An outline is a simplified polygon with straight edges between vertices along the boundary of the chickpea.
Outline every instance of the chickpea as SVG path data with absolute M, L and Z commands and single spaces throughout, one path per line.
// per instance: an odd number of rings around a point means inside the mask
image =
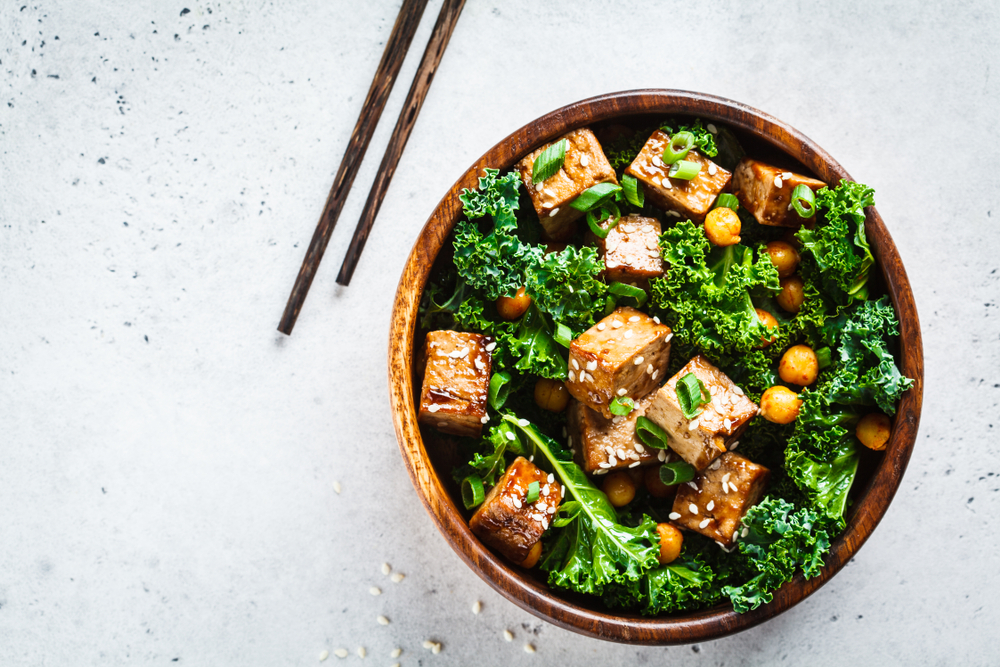
M 775 298 L 779 306 L 784 310 L 791 313 L 797 313 L 802 305 L 804 300 L 803 283 L 802 279 L 798 275 L 780 279 L 781 293 Z
M 521 563 L 521 567 L 529 569 L 535 566 L 539 560 L 542 552 L 542 544 L 540 539 L 532 547 L 524 561 Z
M 779 363 L 778 374 L 782 381 L 801 386 L 811 385 L 816 380 L 818 373 L 818 359 L 813 349 L 805 345 L 795 345 L 784 352 Z
M 704 221 L 705 231 L 709 241 L 716 246 L 728 246 L 736 244 L 740 241 L 741 222 L 736 212 L 726 207 L 720 207 L 709 211 Z
M 499 315 L 506 320 L 515 320 L 520 318 L 527 311 L 531 304 L 531 299 L 526 293 L 524 287 L 520 287 L 517 291 L 514 297 L 499 297 L 496 301 L 496 308 Z
M 796 249 L 788 242 L 779 240 L 770 242 L 765 246 L 772 263 L 777 270 L 780 278 L 786 278 L 791 276 L 795 273 L 800 261 L 800 256 Z
M 634 499 L 636 492 L 636 485 L 626 472 L 618 471 L 607 475 L 601 489 L 607 496 L 612 505 L 616 507 L 621 507 L 626 505 Z
M 877 412 L 864 416 L 858 423 L 856 429 L 856 435 L 863 445 L 868 448 L 877 451 L 883 451 L 891 434 L 891 423 L 889 417 L 884 414 Z
M 759 319 L 769 330 L 778 328 L 779 326 L 778 322 L 772 314 L 765 310 L 758 308 L 755 311 Z M 776 336 L 773 336 L 769 339 L 761 339 L 761 347 L 767 347 L 773 342 Z
M 659 472 L 660 465 L 646 467 L 643 474 L 643 482 L 649 494 L 655 498 L 662 499 L 669 498 L 676 494 L 677 486 L 666 486 L 661 480 Z
M 542 408 L 551 412 L 561 412 L 566 409 L 569 401 L 569 394 L 563 382 L 561 381 L 544 378 L 540 378 L 535 384 L 534 393 L 534 399 L 537 405 Z
M 667 523 L 659 523 L 656 527 L 660 540 L 659 563 L 664 565 L 673 561 L 679 556 L 683 542 L 683 535 L 680 530 L 671 524 Z
M 783 386 L 776 385 L 769 388 L 763 393 L 760 404 L 761 415 L 769 421 L 779 424 L 788 424 L 796 419 L 802 402 L 798 397 L 796 393 Z

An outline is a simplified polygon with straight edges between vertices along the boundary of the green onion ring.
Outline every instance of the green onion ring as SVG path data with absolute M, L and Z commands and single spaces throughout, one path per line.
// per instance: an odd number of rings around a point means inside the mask
M 466 509 L 471 509 L 479 505 L 484 501 L 485 495 L 482 479 L 477 475 L 471 475 L 462 480 L 461 487 L 461 492 L 463 503 Z

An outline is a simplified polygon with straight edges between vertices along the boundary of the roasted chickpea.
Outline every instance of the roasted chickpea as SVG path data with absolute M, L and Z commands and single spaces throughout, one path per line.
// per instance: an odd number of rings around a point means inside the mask
M 520 287 L 517 291 L 514 297 L 499 297 L 496 301 L 496 308 L 499 315 L 506 320 L 514 320 L 518 319 L 527 311 L 531 304 L 531 299 L 526 293 L 524 287 Z
M 529 569 L 535 566 L 540 558 L 542 551 L 542 544 L 540 540 L 534 544 L 525 560 L 521 563 L 521 567 Z
M 617 471 L 607 475 L 602 485 L 602 490 L 607 496 L 612 505 L 616 507 L 621 507 L 628 504 L 634 499 L 636 492 L 636 488 L 635 484 L 631 478 L 626 472 Z
M 680 530 L 671 524 L 667 523 L 658 523 L 656 528 L 659 535 L 660 549 L 658 559 L 660 564 L 667 564 L 673 561 L 679 556 L 683 542 L 683 535 Z
M 797 394 L 784 386 L 777 385 L 769 388 L 763 393 L 760 404 L 761 415 L 769 421 L 779 424 L 788 424 L 795 420 L 798 414 L 802 401 L 798 398 Z
M 534 400 L 539 407 L 552 412 L 561 412 L 566 409 L 569 401 L 569 394 L 563 382 L 561 381 L 544 378 L 540 378 L 535 384 L 534 393 Z
M 877 412 L 864 416 L 858 423 L 856 429 L 856 435 L 863 445 L 868 448 L 876 451 L 880 451 L 884 449 L 891 434 L 891 423 L 889 417 L 884 414 Z
M 778 320 L 769 312 L 758 307 L 755 311 L 759 319 L 769 330 L 779 328 Z M 773 336 L 769 339 L 761 338 L 761 347 L 768 347 L 774 340 L 776 336 Z
M 775 298 L 781 308 L 786 311 L 792 313 L 797 313 L 802 305 L 804 300 L 803 283 L 802 279 L 798 275 L 780 279 L 781 293 Z
M 708 212 L 704 223 L 705 231 L 709 241 L 716 246 L 728 246 L 736 244 L 740 241 L 741 222 L 736 212 L 726 207 L 719 207 Z
M 780 378 L 785 382 L 801 386 L 806 386 L 815 382 L 818 374 L 818 359 L 813 349 L 805 345 L 795 345 L 784 352 L 779 363 L 778 372 Z
M 649 494 L 655 498 L 662 499 L 669 498 L 676 494 L 677 486 L 666 486 L 661 480 L 659 472 L 660 465 L 646 467 L 643 474 L 643 483 Z
M 791 276 L 795 273 L 800 261 L 800 256 L 796 249 L 788 242 L 779 240 L 770 242 L 765 246 L 772 263 L 777 270 L 780 278 L 786 278 Z

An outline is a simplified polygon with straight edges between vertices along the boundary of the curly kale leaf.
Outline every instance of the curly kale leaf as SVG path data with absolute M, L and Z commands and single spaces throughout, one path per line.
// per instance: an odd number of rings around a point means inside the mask
M 533 304 L 521 319 L 517 331 L 509 340 L 511 352 L 516 361 L 513 367 L 522 372 L 529 373 L 552 379 L 566 379 L 568 369 L 564 348 L 554 341 L 552 328 L 545 315 Z
M 540 309 L 552 316 L 554 320 L 568 326 L 576 337 L 594 324 L 594 312 L 597 307 L 603 308 L 603 300 L 607 293 L 607 285 L 597 278 L 605 266 L 594 247 L 578 247 L 570 245 L 560 252 L 549 253 L 527 273 L 526 291 Z
M 474 190 L 464 189 L 458 197 L 463 204 L 463 212 L 471 221 L 487 216 L 491 217 L 497 230 L 506 233 L 512 232 L 517 228 L 516 212 L 519 206 L 519 189 L 521 182 L 518 172 L 512 170 L 500 178 L 498 169 L 484 169 L 484 175 L 478 179 L 478 189 Z
M 709 157 L 715 157 L 719 152 L 716 144 L 715 137 L 707 128 L 700 118 L 696 118 L 691 122 L 677 122 L 676 120 L 670 119 L 660 125 L 660 129 L 671 135 L 684 131 L 690 132 L 694 137 L 694 147 L 701 153 Z

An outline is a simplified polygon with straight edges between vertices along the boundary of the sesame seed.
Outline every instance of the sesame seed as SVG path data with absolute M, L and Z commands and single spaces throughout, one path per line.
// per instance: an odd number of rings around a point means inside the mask
M 576 375 L 574 371 L 570 370 L 568 374 L 569 381 L 571 382 L 575 382 L 576 380 Z
M 515 496 L 511 496 L 511 499 L 513 504 L 517 509 L 521 509 L 522 505 L 520 499 Z
M 661 180 L 659 176 L 653 176 L 652 181 L 655 185 L 661 185 Z
M 624 323 L 617 319 L 616 319 L 612 321 L 612 327 L 615 329 L 622 327 Z
M 743 527 L 740 533 L 740 536 L 744 538 L 748 535 L 749 531 L 749 527 Z
M 707 123 L 706 127 L 710 133 L 715 134 L 717 133 L 717 129 L 715 125 L 711 123 Z
M 555 192 L 549 188 L 545 188 L 543 191 L 545 195 L 549 196 L 550 197 L 555 197 Z
M 629 464 L 628 468 L 634 468 L 640 465 L 641 462 L 639 461 L 634 461 L 633 463 Z
M 549 515 L 553 514 L 557 511 L 557 507 L 553 505 L 554 506 L 549 506 L 546 511 Z
M 728 494 L 729 492 L 728 483 L 725 481 L 723 481 L 721 487 L 722 485 L 722 489 L 723 493 Z
M 738 395 L 743 396 L 744 392 L 739 386 L 735 386 L 734 388 L 734 392 Z
M 654 165 L 658 167 L 662 167 L 663 165 L 662 159 L 658 156 L 654 154 L 651 161 Z
M 652 364 L 648 364 L 646 370 L 646 374 L 652 374 L 652 373 L 654 369 Z
M 670 341 L 673 337 L 673 332 L 669 333 L 664 337 L 664 342 L 670 342 Z
M 680 514 L 676 512 L 671 512 L 667 517 L 671 520 L 676 520 L 680 518 L 681 518 L 681 514 Z
M 714 163 L 710 163 L 708 169 L 708 173 L 712 176 L 716 175 L 717 171 L 717 167 Z
M 610 446 L 605 446 L 604 449 L 608 456 L 612 456 L 615 454 L 614 449 Z
M 700 423 L 700 420 L 696 418 L 696 419 L 692 420 L 689 425 L 689 430 L 693 430 L 697 429 Z
M 659 373 L 659 369 L 656 370 L 655 369 L 651 376 L 651 379 L 656 380 L 657 377 Z
M 402 582 L 405 577 L 405 575 L 397 572 L 397 573 L 392 574 L 390 578 L 392 582 L 397 583 L 398 583 Z
M 690 503 L 688 508 L 690 513 L 696 515 L 698 514 L 698 508 L 694 503 Z
M 609 468 L 616 466 L 618 462 L 615 456 L 609 456 L 607 463 Z
M 546 497 L 549 495 L 550 491 L 548 486 L 544 486 L 540 491 L 541 495 Z
M 674 217 L 680 218 L 682 216 L 680 212 L 671 209 L 667 211 L 668 214 Z
M 399 662 L 395 663 L 390 667 L 401 667 L 401 663 L 397 663 Z
M 721 463 L 721 459 L 717 458 L 709 467 L 713 470 L 717 470 L 720 467 Z
M 544 182 L 539 182 L 539 183 L 535 185 L 535 191 L 537 192 L 541 192 L 544 187 Z
M 672 185 L 671 181 L 667 178 L 665 176 L 662 181 L 662 186 L 666 189 L 672 189 Z
M 626 458 L 626 454 L 623 448 L 618 448 L 616 452 L 618 457 L 620 460 L 624 460 Z
M 442 645 L 439 643 L 434 643 L 434 644 L 431 649 L 432 654 L 438 654 L 440 653 L 442 649 Z
M 547 482 L 550 484 L 554 483 L 555 479 L 553 474 L 551 472 L 547 477 Z
M 658 449 L 657 457 L 660 462 L 662 462 L 666 460 L 666 451 L 662 449 L 660 449 L 659 451 Z
M 779 188 L 779 189 L 783 187 L 783 182 L 781 176 L 779 175 L 774 178 L 774 187 Z
M 424 649 L 430 649 L 434 646 L 434 642 L 430 640 L 425 640 L 422 645 Z
M 689 481 L 685 483 L 691 488 L 696 491 L 700 490 L 699 489 L 698 484 L 693 481 Z
M 506 436 L 509 441 L 513 441 L 517 438 L 516 437 L 514 433 L 510 431 L 506 431 Z
M 545 512 L 547 508 L 547 507 L 546 503 L 539 501 L 540 502 L 536 502 L 535 507 L 538 512 Z
M 625 339 L 630 339 L 633 335 L 633 331 L 631 330 L 626 330 L 623 335 Z
M 505 629 L 503 634 L 504 638 L 506 641 L 510 642 L 512 641 L 514 637 L 513 633 L 509 630 Z
M 571 365 L 574 370 L 578 370 L 580 369 L 579 364 L 576 358 L 572 358 L 570 362 Z
M 567 439 L 567 444 L 568 446 L 572 446 L 573 440 L 572 436 L 568 436 Z
M 587 167 L 589 163 L 589 157 L 585 154 L 580 157 L 580 163 L 581 167 Z
M 660 324 L 661 322 L 657 315 L 652 318 L 655 324 Z
M 390 657 L 393 658 L 398 658 L 402 653 L 402 649 L 398 647 L 397 647 L 390 653 Z
M 477 600 L 473 603 L 472 608 L 472 613 L 478 615 L 481 611 L 482 606 L 481 602 Z
M 628 320 L 628 321 L 633 323 L 636 322 L 640 321 L 640 317 L 638 316 L 631 316 Z
M 490 343 L 486 345 L 485 350 L 488 352 L 492 352 L 496 347 L 497 343 L 495 342 L 490 342 Z
M 635 442 L 634 447 L 635 451 L 639 453 L 640 454 L 645 452 L 645 449 L 643 445 Z
M 334 491 L 339 495 L 341 493 L 342 489 L 341 483 L 338 481 L 334 481 L 332 486 L 333 486 Z
M 518 422 L 519 426 L 523 427 L 527 427 L 530 423 L 527 419 L 518 419 Z
M 731 476 L 731 473 L 728 472 L 723 475 L 722 480 L 724 482 L 728 482 Z
M 627 393 L 627 389 L 625 388 L 620 388 L 617 392 L 617 396 L 623 396 Z
M 710 519 L 706 518 L 699 523 L 699 528 L 702 529 L 706 528 L 710 522 Z
M 603 331 L 606 327 L 605 323 L 604 322 L 600 322 L 597 324 L 597 328 L 599 331 Z
M 333 651 L 335 656 L 342 659 L 347 657 L 349 655 L 349 651 L 344 648 L 339 648 Z
M 536 651 L 535 647 L 532 644 L 528 643 L 523 646 L 525 652 L 530 654 L 534 654 Z
M 365 658 L 367 654 L 366 650 L 364 647 L 360 647 L 357 649 L 357 653 L 360 658 Z
M 706 506 L 706 510 L 711 512 L 714 508 L 714 500 L 711 500 Z
M 381 594 L 381 589 L 377 587 L 371 587 L 369 590 L 370 594 L 374 596 L 377 596 Z
M 732 428 L 732 423 L 730 419 L 729 418 L 725 418 L 723 424 L 724 422 L 724 427 L 728 430 Z
M 379 615 L 377 618 L 377 622 L 381 625 L 385 626 L 389 624 L 389 619 L 383 615 Z
M 550 218 L 555 216 L 559 211 L 560 209 L 559 207 L 555 207 L 550 211 L 549 216 Z
M 319 655 L 319 661 L 321 662 L 326 660 L 329 656 L 329 651 L 327 650 L 323 650 Z
M 739 445 L 739 441 L 735 441 L 729 448 L 729 451 L 734 451 L 737 447 Z
M 793 174 L 790 172 L 786 171 L 781 174 L 782 178 L 786 180 L 788 180 L 792 178 Z
M 607 474 L 608 470 L 606 469 L 611 467 L 610 466 L 602 463 L 598 465 L 603 469 L 595 470 L 593 474 L 596 476 Z
M 586 364 L 586 370 L 589 371 L 593 371 L 597 369 L 598 364 L 596 360 L 592 360 Z

